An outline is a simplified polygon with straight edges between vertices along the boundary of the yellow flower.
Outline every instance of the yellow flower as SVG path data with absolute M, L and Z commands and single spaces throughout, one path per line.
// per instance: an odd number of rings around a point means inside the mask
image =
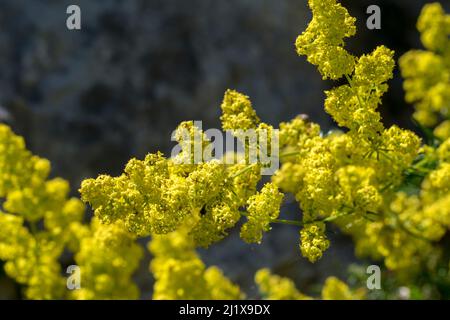
M 424 6 L 417 23 L 417 27 L 421 34 L 421 40 L 424 46 L 429 51 L 417 50 L 411 50 L 403 55 L 399 61 L 402 75 L 404 78 L 405 99 L 407 102 L 414 103 L 415 109 L 414 118 L 422 125 L 428 127 L 433 127 L 438 124 L 440 116 L 447 118 L 450 111 L 450 66 L 449 62 L 450 54 L 450 15 L 446 14 L 439 3 L 431 3 Z M 445 126 L 436 130 L 435 134 L 442 139 L 445 137 Z
M 132 276 L 138 266 L 143 253 L 142 249 L 135 241 L 135 236 L 129 232 L 121 221 L 107 225 L 101 223 L 95 219 L 91 222 L 91 228 L 89 235 L 85 235 L 81 241 L 79 250 L 75 256 L 75 261 L 80 268 L 81 276 L 81 289 L 71 291 L 71 297 L 77 299 L 137 299 L 139 296 L 139 291 L 136 285 L 133 283 Z
M 221 120 L 222 122 L 222 128 L 225 130 L 233 130 L 238 129 L 242 130 L 255 129 L 260 122 L 260 121 L 253 108 L 249 97 L 237 92 L 233 90 L 227 90 L 224 97 L 223 102 L 221 106 L 222 112 Z
M 335 277 L 328 277 L 325 282 L 324 286 L 322 290 L 322 299 L 327 300 L 359 300 L 364 299 L 365 295 L 365 290 L 361 289 L 354 291 L 350 290 L 350 288 L 342 281 Z
M 189 224 L 182 226 L 178 231 L 160 236 L 154 236 L 148 247 L 154 258 L 150 264 L 150 268 L 155 278 L 153 297 L 155 300 L 189 299 L 241 299 L 245 297 L 238 287 L 225 277 L 220 269 L 214 266 L 207 268 L 200 259 L 195 251 L 195 242 L 189 235 Z
M 334 0 L 309 0 L 308 2 L 313 14 L 313 18 L 306 30 L 297 39 L 295 44 L 299 55 L 306 55 L 308 60 L 311 64 L 316 65 L 323 78 L 339 79 L 344 75 L 352 74 L 355 62 L 355 58 L 343 48 L 345 38 L 353 36 L 356 32 L 355 23 L 356 19 L 350 16 L 346 9 Z
M 263 298 L 269 300 L 308 300 L 312 298 L 299 292 L 295 286 L 295 284 L 290 279 L 281 277 L 273 274 L 267 268 L 258 270 L 255 276 L 255 281 Z
M 450 34 L 450 16 L 445 14 L 445 12 L 439 3 L 431 3 L 425 5 L 423 8 L 417 23 L 417 28 L 421 33 L 421 41 L 426 48 L 432 51 L 445 51 L 449 49 L 449 41 L 448 37 Z
M 303 256 L 307 258 L 312 262 L 314 262 L 322 257 L 323 253 L 329 246 L 329 241 L 325 235 L 325 224 L 320 222 L 308 224 L 300 231 L 300 249 Z
M 247 217 L 247 222 L 242 226 L 240 234 L 242 239 L 249 243 L 261 243 L 263 232 L 266 232 L 270 230 L 270 223 L 279 216 L 281 203 L 283 198 L 283 195 L 273 183 L 267 183 L 258 194 L 253 196 L 248 200 Z

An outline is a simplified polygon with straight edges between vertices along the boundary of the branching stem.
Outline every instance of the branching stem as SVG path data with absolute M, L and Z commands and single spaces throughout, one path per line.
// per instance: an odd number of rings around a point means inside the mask
M 357 91 L 356 92 L 356 88 L 353 85 L 352 79 L 351 79 L 349 75 L 346 74 L 345 76 L 353 92 L 356 96 L 358 100 L 360 107 L 363 107 L 363 104 L 361 99 Z

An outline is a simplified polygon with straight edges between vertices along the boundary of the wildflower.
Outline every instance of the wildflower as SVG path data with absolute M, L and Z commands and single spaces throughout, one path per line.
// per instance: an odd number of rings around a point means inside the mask
M 319 71 L 324 79 L 330 78 L 335 80 L 352 73 L 356 59 L 343 48 L 344 38 L 351 37 L 356 33 L 355 18 L 351 17 L 346 9 L 334 0 L 309 0 L 308 2 L 313 14 L 313 18 L 306 30 L 297 39 L 295 44 L 299 55 L 306 55 L 309 62 L 318 67 Z
M 325 224 L 320 222 L 316 223 L 307 224 L 300 232 L 300 249 L 303 256 L 307 258 L 312 262 L 314 262 L 322 257 L 323 253 L 329 246 L 329 240 L 327 240 L 324 233 L 325 231 Z
M 224 130 L 233 130 L 237 129 L 242 130 L 255 129 L 260 122 L 260 121 L 253 108 L 249 97 L 237 92 L 233 90 L 227 90 L 224 97 L 223 102 L 221 106 L 222 112 L 221 120 L 222 122 L 222 126 Z
M 248 201 L 248 207 L 247 209 L 248 213 L 247 217 L 248 221 L 242 226 L 240 235 L 242 239 L 249 243 L 261 243 L 263 232 L 266 232 L 270 230 L 270 223 L 279 216 L 281 203 L 283 198 L 283 194 L 279 192 L 276 186 L 271 183 L 267 183 L 258 194 L 251 197 Z

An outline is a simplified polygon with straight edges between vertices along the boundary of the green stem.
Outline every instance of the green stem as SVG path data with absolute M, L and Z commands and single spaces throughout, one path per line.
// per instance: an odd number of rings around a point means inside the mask
M 433 132 L 430 128 L 424 126 L 419 122 L 413 118 L 412 120 L 415 125 L 423 132 L 427 141 L 427 144 L 432 145 L 433 145 L 433 143 L 436 138 Z
M 301 227 L 303 227 L 304 223 L 300 221 L 292 220 L 279 219 L 275 219 L 270 222 L 275 223 L 290 225 L 293 225 Z
M 297 155 L 301 154 L 300 153 L 300 151 L 291 151 L 293 152 L 288 152 L 280 154 L 280 157 L 278 158 L 283 158 L 292 156 Z
M 347 212 L 339 214 L 332 216 L 330 216 L 325 218 L 308 221 L 304 222 L 296 220 L 279 219 L 275 219 L 271 220 L 271 223 L 275 223 L 288 225 L 292 225 L 300 227 L 303 227 L 304 225 L 311 224 L 319 222 L 330 222 L 340 217 L 351 214 L 351 212 Z M 248 217 L 248 213 L 241 211 L 241 215 L 247 217 Z
M 415 175 L 423 177 L 430 173 L 432 170 L 421 168 L 416 168 L 412 167 L 412 168 L 406 170 L 406 173 L 411 175 Z
M 429 160 L 427 157 L 425 157 L 413 165 L 414 168 L 419 168 L 423 166 L 425 163 L 426 165 Z
M 278 219 L 275 219 L 271 220 L 271 223 L 276 223 L 289 225 L 293 225 L 301 227 L 303 226 L 303 223 L 300 221 L 292 220 Z M 244 211 L 240 211 L 241 215 L 247 217 L 248 217 L 248 213 Z
M 302 227 L 305 225 L 320 222 L 330 222 L 335 220 L 343 216 L 351 214 L 351 212 L 344 212 L 346 213 L 342 213 L 324 218 L 320 219 L 312 220 L 304 222 L 293 220 L 275 219 L 271 221 L 274 223 L 279 223 L 283 224 L 294 225 Z
M 356 91 L 354 86 L 353 85 L 352 79 L 348 76 L 350 75 L 345 74 L 345 76 L 353 92 L 357 97 L 360 107 L 363 107 L 363 104 L 361 99 L 357 91 Z
M 36 235 L 37 235 L 39 231 L 38 230 L 36 223 L 34 221 L 29 223 L 31 233 L 36 240 Z M 39 262 L 40 258 L 39 249 L 39 241 L 36 241 L 36 245 L 34 248 L 34 254 L 36 258 L 36 262 Z
M 330 216 L 324 219 L 318 220 L 321 221 L 326 222 L 330 222 L 336 220 L 336 219 L 341 217 L 344 216 L 352 214 L 354 212 L 349 211 L 347 212 L 340 213 L 332 216 Z
M 386 185 L 381 187 L 380 192 L 381 193 L 382 193 L 388 189 L 392 186 L 393 186 L 393 183 L 391 182 L 387 184 Z
M 232 177 L 232 179 L 237 177 L 242 174 L 243 174 L 248 171 L 252 169 L 255 165 L 256 164 L 252 164 L 240 170 L 230 177 L 231 179 Z

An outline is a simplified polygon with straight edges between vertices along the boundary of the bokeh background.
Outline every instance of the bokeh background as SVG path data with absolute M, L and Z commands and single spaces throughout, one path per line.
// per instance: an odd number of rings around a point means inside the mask
M 82 179 L 104 173 L 119 174 L 130 157 L 142 158 L 146 153 L 160 150 L 169 154 L 173 144 L 169 136 L 181 120 L 202 120 L 204 128 L 219 128 L 220 105 L 225 89 L 233 88 L 250 96 L 257 112 L 264 121 L 275 125 L 301 114 L 307 114 L 326 131 L 335 126 L 323 109 L 324 90 L 331 87 L 333 83 L 322 81 L 316 69 L 295 53 L 294 40 L 305 28 L 311 17 L 306 0 L 230 0 L 224 1 L 202 0 L 86 0 L 82 1 L 40 0 L 1 0 L 0 5 L 0 121 L 9 123 L 16 133 L 24 136 L 30 149 L 35 153 L 51 160 L 54 174 L 70 180 L 75 195 Z M 240 240 L 235 229 L 229 238 L 201 252 L 206 263 L 219 265 L 230 278 L 240 284 L 250 297 L 257 297 L 253 281 L 254 272 L 261 267 L 268 267 L 279 274 L 291 277 L 304 292 L 313 292 L 326 276 L 333 275 L 346 279 L 349 263 L 366 263 L 355 259 L 351 241 L 330 229 L 331 245 L 322 260 L 313 265 L 300 256 L 298 248 L 298 229 L 288 226 L 276 226 L 260 246 L 247 245 Z M 370 52 L 380 43 L 396 50 L 396 59 L 407 50 L 421 47 L 415 23 L 425 0 L 341 1 L 358 20 L 358 34 L 348 41 L 348 48 L 357 55 Z M 401 77 L 397 68 L 381 111 L 386 125 L 394 123 L 415 130 L 410 118 L 413 109 L 404 103 Z M 150 257 L 148 253 L 136 277 L 145 299 L 151 297 L 152 279 L 147 270 Z M 66 27 L 66 7 L 71 4 L 80 5 L 82 30 L 69 32 Z M 381 30 L 367 30 L 366 25 L 366 8 L 372 4 L 380 5 L 383 24 Z M 0 298 L 20 298 L 20 289 L 0 271 Z M 295 203 L 288 199 L 285 212 L 300 212 Z

